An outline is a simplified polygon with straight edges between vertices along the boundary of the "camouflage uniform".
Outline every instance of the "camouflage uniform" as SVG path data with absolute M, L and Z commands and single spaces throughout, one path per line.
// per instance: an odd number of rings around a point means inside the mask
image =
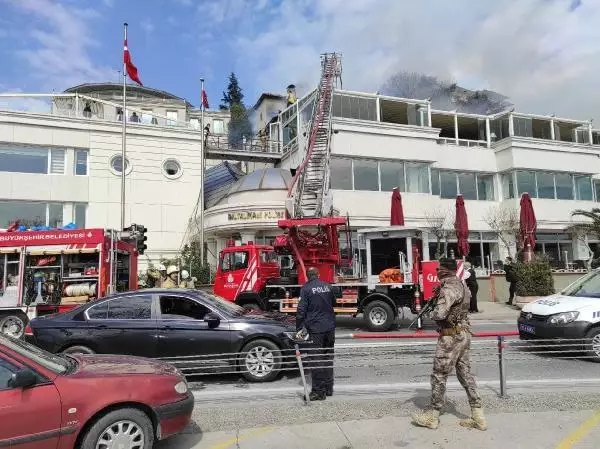
M 477 392 L 475 381 L 471 373 L 470 355 L 471 331 L 468 315 L 470 300 L 470 293 L 464 282 L 457 277 L 454 272 L 441 268 L 439 273 L 440 281 L 440 286 L 436 305 L 431 314 L 431 318 L 438 324 L 439 337 L 435 354 L 431 379 L 432 394 L 430 410 L 413 416 L 413 420 L 417 425 L 436 429 L 439 423 L 439 413 L 444 403 L 447 377 L 455 367 L 457 377 L 467 394 L 472 411 L 472 418 L 459 422 L 462 426 L 486 430 L 486 425 L 481 406 L 481 400 Z

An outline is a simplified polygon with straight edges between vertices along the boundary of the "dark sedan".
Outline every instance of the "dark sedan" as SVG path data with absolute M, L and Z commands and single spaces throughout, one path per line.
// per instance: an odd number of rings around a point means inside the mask
M 111 296 L 94 301 L 67 312 L 38 318 L 31 321 L 26 331 L 26 340 L 52 353 L 123 354 L 154 358 L 178 357 L 179 365 L 183 361 L 184 367 L 203 366 L 215 372 L 241 372 L 248 380 L 258 382 L 270 381 L 276 378 L 291 347 L 283 332 L 295 331 L 294 321 L 285 315 L 275 314 L 256 314 L 210 294 L 193 290 L 175 289 L 146 289 Z

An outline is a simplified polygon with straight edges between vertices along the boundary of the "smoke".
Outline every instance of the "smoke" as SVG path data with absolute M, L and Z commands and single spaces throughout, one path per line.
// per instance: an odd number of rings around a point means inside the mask
M 441 110 L 456 110 L 460 112 L 476 114 L 492 114 L 509 109 L 513 106 L 507 96 L 491 91 L 485 90 L 473 91 L 460 87 L 454 82 L 416 72 L 401 71 L 391 76 L 380 88 L 380 92 L 385 95 L 413 99 L 430 99 L 433 108 Z

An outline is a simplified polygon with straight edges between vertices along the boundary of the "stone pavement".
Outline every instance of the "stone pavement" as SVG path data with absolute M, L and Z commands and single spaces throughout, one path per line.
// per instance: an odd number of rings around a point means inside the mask
M 488 430 L 484 432 L 462 428 L 456 423 L 460 417 L 452 413 L 442 414 L 440 427 L 436 431 L 414 427 L 409 418 L 395 416 L 373 419 L 288 425 L 182 435 L 158 444 L 157 449 L 314 449 L 388 449 L 407 448 L 462 449 L 466 448 L 509 449 L 597 449 L 600 436 L 600 412 L 587 410 L 574 411 L 562 411 L 497 413 L 488 415 Z

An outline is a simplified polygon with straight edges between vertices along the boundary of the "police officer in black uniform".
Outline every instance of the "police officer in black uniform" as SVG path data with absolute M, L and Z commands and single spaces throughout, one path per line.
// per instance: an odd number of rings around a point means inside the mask
M 319 279 L 319 272 L 317 268 L 312 267 L 307 270 L 308 282 L 301 288 L 299 304 L 297 308 L 296 323 L 297 332 L 301 332 L 304 328 L 309 334 L 309 338 L 314 342 L 308 366 L 312 372 L 312 390 L 309 396 L 310 401 L 321 400 L 333 394 L 333 385 L 334 381 L 333 366 L 335 335 L 335 317 L 334 308 L 335 298 L 340 295 L 331 285 Z

